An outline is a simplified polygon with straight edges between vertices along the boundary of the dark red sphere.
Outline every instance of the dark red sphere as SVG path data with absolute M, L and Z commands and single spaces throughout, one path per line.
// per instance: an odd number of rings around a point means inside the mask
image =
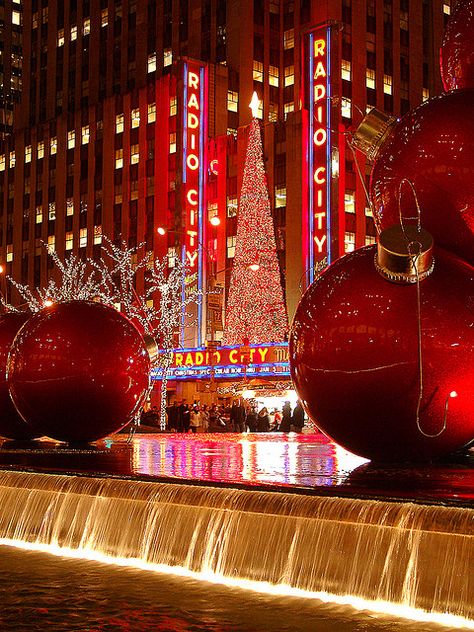
M 375 246 L 369 246 L 337 260 L 310 286 L 299 303 L 290 334 L 290 366 L 294 385 L 308 415 L 324 433 L 346 449 L 361 456 L 380 461 L 421 461 L 448 454 L 467 444 L 474 435 L 474 268 L 462 260 L 440 249 L 435 250 L 435 267 L 433 273 L 420 284 L 421 304 L 423 389 L 418 422 L 417 411 L 420 389 L 418 350 L 417 285 L 398 285 L 385 280 L 374 268 Z M 443 431 L 446 408 L 446 426 Z
M 446 27 L 440 52 L 440 64 L 443 83 L 446 90 L 469 88 L 474 88 L 474 0 L 459 0 L 452 12 Z
M 454 91 L 432 99 L 407 114 L 396 127 L 393 136 L 382 146 L 373 168 L 371 178 L 371 196 L 382 230 L 400 222 L 398 202 L 400 183 L 406 178 L 413 183 L 419 200 L 422 226 L 433 235 L 435 243 L 474 264 L 474 90 Z M 412 191 L 405 184 L 402 189 L 402 209 L 404 217 L 413 217 L 417 213 Z
M 11 400 L 6 380 L 6 369 L 8 354 L 14 339 L 18 331 L 27 320 L 31 317 L 31 313 L 18 313 L 10 312 L 0 316 L 0 436 L 10 439 L 21 440 L 27 440 L 32 439 L 41 435 L 33 431 L 25 422 L 18 413 Z
M 150 361 L 141 336 L 135 327 L 123 316 L 115 310 L 98 303 L 77 301 L 55 305 L 32 316 L 16 337 L 10 353 L 7 369 L 7 380 L 13 401 L 19 412 L 32 429 L 52 438 L 68 442 L 90 442 L 116 432 L 130 421 L 143 402 L 149 382 Z

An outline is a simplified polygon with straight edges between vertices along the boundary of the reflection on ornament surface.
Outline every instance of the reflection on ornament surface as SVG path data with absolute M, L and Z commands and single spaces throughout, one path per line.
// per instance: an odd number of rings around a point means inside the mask
M 59 440 L 71 442 L 87 442 L 96 440 L 119 430 L 132 418 L 143 402 L 149 378 L 149 358 L 142 339 L 135 327 L 120 313 L 101 304 L 82 301 L 73 301 L 56 305 L 33 315 L 14 340 L 7 367 L 7 380 L 13 401 L 21 415 L 34 431 Z
M 454 8 L 446 27 L 440 52 L 441 73 L 444 86 L 446 90 L 469 88 L 474 88 L 474 0 L 459 0 Z
M 0 316 L 0 427 L 0 436 L 18 440 L 26 440 L 41 436 L 41 435 L 31 430 L 20 416 L 12 403 L 8 390 L 5 374 L 8 354 L 16 334 L 23 324 L 27 322 L 31 315 L 30 313 L 20 313 L 10 312 Z
M 474 379 L 474 267 L 440 249 L 435 250 L 435 267 L 431 276 L 421 282 L 421 376 L 419 366 L 417 285 L 397 285 L 382 278 L 374 268 L 375 247 L 371 246 L 347 255 L 330 266 L 306 292 L 297 309 L 290 338 L 290 364 L 293 381 L 307 413 L 328 436 L 345 448 L 364 457 L 384 461 L 424 460 L 452 452 L 468 443 L 474 437 L 474 398 L 471 385 Z
M 378 153 L 371 175 L 371 194 L 376 222 L 384 229 L 400 222 L 399 189 L 403 180 L 409 180 L 414 186 L 421 210 L 421 225 L 432 234 L 437 245 L 441 246 L 474 264 L 474 89 L 448 93 L 432 99 L 405 115 Z M 407 187 L 402 189 L 401 202 L 404 217 L 417 217 L 417 212 L 412 191 Z

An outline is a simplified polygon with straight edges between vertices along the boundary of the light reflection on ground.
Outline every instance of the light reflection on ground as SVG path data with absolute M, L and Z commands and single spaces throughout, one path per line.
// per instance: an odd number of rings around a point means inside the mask
M 313 492 L 326 495 L 400 499 L 474 506 L 474 455 L 472 451 L 435 464 L 387 466 L 373 464 L 347 452 L 321 434 L 284 434 L 280 433 L 250 434 L 137 434 L 130 443 L 126 434 L 119 434 L 95 444 L 78 448 L 47 440 L 25 443 L 5 441 L 0 445 L 0 468 L 132 477 L 184 479 L 188 481 L 228 485 L 269 486 Z

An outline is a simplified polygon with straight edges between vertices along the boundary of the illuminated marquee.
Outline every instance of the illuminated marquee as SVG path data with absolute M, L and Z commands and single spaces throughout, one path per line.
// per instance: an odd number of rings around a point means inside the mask
M 308 271 L 308 284 L 314 280 L 316 270 L 331 262 L 331 219 L 330 215 L 331 203 L 331 111 L 330 52 L 331 36 L 329 27 L 323 27 L 308 34 L 305 39 L 305 53 L 303 57 L 306 64 L 305 75 L 308 83 L 307 90 L 308 109 L 307 128 L 305 136 L 307 145 L 304 149 L 306 158 L 306 182 L 307 200 L 304 221 L 306 225 L 304 250 L 305 256 L 305 266 Z
M 203 247 L 204 235 L 205 191 L 204 181 L 205 171 L 206 106 L 207 80 L 206 68 L 194 62 L 188 61 L 183 64 L 183 83 L 184 87 L 183 102 L 183 161 L 182 165 L 183 179 L 183 207 L 185 211 L 185 240 L 183 257 L 191 273 L 187 276 L 186 292 L 203 291 Z M 198 304 L 197 323 L 197 343 L 201 345 L 202 311 L 202 306 Z
M 275 375 L 284 376 L 289 375 L 288 348 L 287 342 L 278 344 L 258 345 L 250 345 L 247 349 L 239 346 L 221 347 L 211 351 L 204 348 L 186 349 L 174 352 L 169 378 L 209 378 L 212 372 L 215 377 L 238 377 L 244 374 L 248 376 L 261 375 Z M 157 369 L 153 375 L 153 379 L 159 379 L 159 372 Z

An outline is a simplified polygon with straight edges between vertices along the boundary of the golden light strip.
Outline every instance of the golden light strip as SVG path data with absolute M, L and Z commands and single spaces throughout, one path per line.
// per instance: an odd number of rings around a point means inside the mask
M 231 578 L 212 572 L 193 572 L 183 567 L 152 563 L 136 558 L 113 557 L 88 548 L 80 549 L 63 548 L 56 545 L 26 542 L 7 538 L 0 538 L 0 544 L 18 549 L 42 552 L 61 557 L 93 561 L 110 565 L 134 568 L 157 573 L 185 577 L 210 583 L 278 596 L 284 596 L 318 600 L 324 603 L 332 603 L 350 607 L 357 611 L 367 611 L 424 623 L 433 623 L 449 628 L 474 630 L 474 621 L 460 616 L 446 613 L 430 612 L 400 604 L 379 600 L 368 600 L 350 595 L 337 595 L 321 591 L 311 592 L 283 584 L 276 585 L 266 582 Z

